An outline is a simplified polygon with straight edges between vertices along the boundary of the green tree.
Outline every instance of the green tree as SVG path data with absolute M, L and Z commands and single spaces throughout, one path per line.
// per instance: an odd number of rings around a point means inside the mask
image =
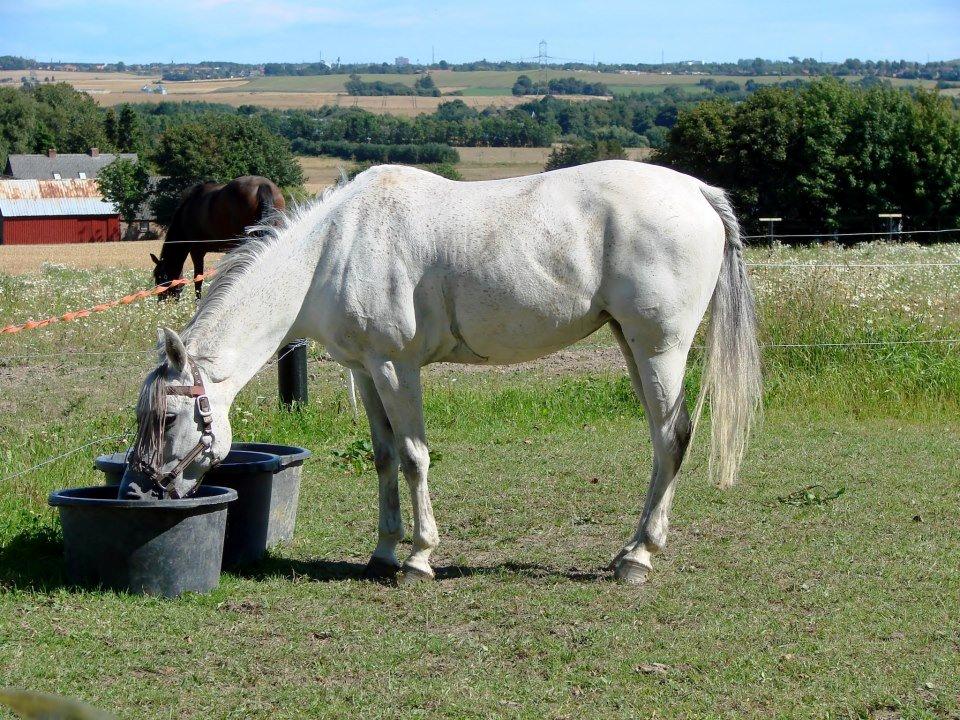
M 521 74 L 517 79 L 512 88 L 512 94 L 516 96 L 530 95 L 535 94 L 536 88 L 531 78 L 525 74 Z
M 676 125 L 670 130 L 666 146 L 657 155 L 658 161 L 718 185 L 729 186 L 730 174 L 730 157 L 732 126 L 735 109 L 733 104 L 726 100 L 718 99 L 704 101 L 692 109 L 680 114 Z
M 956 226 L 960 221 L 960 115 L 949 99 L 927 90 L 897 90 L 883 84 L 865 88 L 826 77 L 797 87 L 768 87 L 758 90 L 743 102 L 709 101 L 682 112 L 657 160 L 730 190 L 740 212 L 748 221 L 773 212 L 794 226 L 806 229 L 859 230 L 876 220 L 877 213 L 898 208 L 914 227 Z
M 117 116 L 115 110 L 111 107 L 106 110 L 104 117 L 104 131 L 112 147 L 117 148 Z
M 99 172 L 96 180 L 99 188 L 105 199 L 115 205 L 124 221 L 129 225 L 133 224 L 137 218 L 139 209 L 147 200 L 148 192 L 149 174 L 144 163 L 131 161 L 124 158 L 118 158 L 104 168 Z
M 7 156 L 11 153 L 23 153 L 31 151 L 37 114 L 37 104 L 28 94 L 13 88 L 0 88 L 0 173 L 7 162 Z
M 62 152 L 84 153 L 92 147 L 109 147 L 109 142 L 104 127 L 102 111 L 88 94 L 80 92 L 65 83 L 41 85 L 29 91 L 39 106 L 33 147 L 36 152 L 44 152 L 51 146 Z
M 626 154 L 618 141 L 612 141 L 597 140 L 592 142 L 577 142 L 557 147 L 552 150 L 545 167 L 546 171 L 604 160 L 613 159 L 627 159 Z
M 138 115 L 129 104 L 124 104 L 121 108 L 116 127 L 116 147 L 123 152 L 142 152 L 144 145 L 144 135 Z
M 257 175 L 267 177 L 282 188 L 297 188 L 303 184 L 302 170 L 285 139 L 271 133 L 258 118 L 226 115 L 210 115 L 168 128 L 160 137 L 153 159 L 161 176 L 152 204 L 157 221 L 167 225 L 180 199 L 181 193 L 198 182 L 208 180 L 224 182 L 243 175 Z
M 417 79 L 414 83 L 414 89 L 417 95 L 440 97 L 441 93 L 434 80 L 429 74 L 425 74 Z

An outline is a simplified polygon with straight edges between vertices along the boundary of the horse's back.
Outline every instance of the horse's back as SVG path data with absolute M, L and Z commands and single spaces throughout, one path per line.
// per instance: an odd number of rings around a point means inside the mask
M 613 303 L 669 313 L 677 294 L 703 296 L 715 283 L 724 239 L 721 223 L 701 193 L 699 181 L 666 169 L 632 162 L 606 162 L 513 179 L 472 183 L 453 182 L 414 168 L 381 166 L 361 174 L 332 214 L 338 230 L 334 242 L 343 247 L 341 296 L 333 301 L 370 331 L 382 325 L 384 338 L 395 346 L 410 345 L 425 358 L 480 362 L 511 362 L 535 358 L 590 334 L 609 319 Z
M 241 176 L 223 184 L 215 183 L 203 183 L 197 186 L 199 191 L 192 192 L 185 203 L 184 221 L 189 223 L 193 231 L 193 237 L 199 239 L 228 241 L 243 236 L 247 227 L 259 224 L 264 217 L 275 210 L 282 211 L 285 207 L 284 199 L 278 187 L 269 179 L 259 176 Z M 265 207 L 267 198 L 270 206 Z

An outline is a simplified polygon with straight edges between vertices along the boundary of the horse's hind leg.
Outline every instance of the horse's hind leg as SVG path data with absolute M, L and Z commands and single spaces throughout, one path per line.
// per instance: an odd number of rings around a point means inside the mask
M 654 452 L 652 475 L 642 515 L 634 536 L 619 553 L 613 563 L 616 579 L 630 583 L 644 582 L 651 568 L 651 556 L 662 550 L 666 543 L 671 508 L 677 475 L 690 438 L 691 427 L 683 389 L 689 342 L 663 348 L 650 345 L 646 327 L 610 323 L 624 353 L 634 387 L 646 410 Z
M 376 578 L 391 577 L 399 570 L 400 564 L 396 554 L 397 545 L 403 538 L 404 531 L 399 503 L 398 479 L 399 463 L 393 431 L 372 379 L 366 372 L 352 371 L 369 421 L 375 465 L 379 483 L 379 509 L 378 542 L 365 571 L 365 576 L 372 579 Z

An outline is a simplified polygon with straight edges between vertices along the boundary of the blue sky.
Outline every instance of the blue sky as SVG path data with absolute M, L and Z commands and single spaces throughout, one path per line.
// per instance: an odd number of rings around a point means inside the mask
M 79 61 L 308 61 L 341 57 L 342 61 L 392 61 L 398 54 L 429 62 L 433 48 L 437 60 L 516 59 L 536 55 L 539 40 L 547 40 L 549 55 L 583 61 L 659 62 L 662 51 L 665 59 L 734 60 L 745 57 L 785 58 L 794 55 L 837 60 L 848 57 L 921 60 L 960 58 L 960 0 L 843 0 L 782 3 L 753 0 L 697 0 L 687 2 L 495 0 L 480 2 L 413 2 L 409 0 L 165 0 L 0 0 L 0 52 L 46 60 Z

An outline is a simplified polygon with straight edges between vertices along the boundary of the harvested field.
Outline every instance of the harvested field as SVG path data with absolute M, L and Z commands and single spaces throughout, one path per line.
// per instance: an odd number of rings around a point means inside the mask
M 456 167 L 466 181 L 493 180 L 542 172 L 552 148 L 497 148 L 457 147 L 461 159 Z M 300 156 L 299 160 L 306 176 L 306 188 L 312 193 L 316 193 L 338 180 L 340 167 L 349 168 L 353 161 L 327 157 L 306 157 Z M 626 148 L 629 159 L 642 160 L 649 158 L 652 152 L 649 148 Z
M 163 240 L 36 245 L 0 245 L 0 272 L 12 275 L 20 275 L 39 271 L 46 265 L 90 270 L 109 268 L 116 268 L 153 271 L 153 263 L 150 258 L 150 252 L 159 255 Z M 210 264 L 221 257 L 222 253 L 210 253 L 206 256 Z M 192 272 L 192 264 L 188 257 L 184 273 Z
M 0 245 L 0 268 L 2 272 L 15 275 L 38 271 L 45 264 L 54 264 L 79 269 L 122 268 L 152 270 L 153 265 L 149 253 L 159 254 L 162 240 L 148 241 L 64 244 L 60 245 Z
M 114 93 L 94 96 L 98 103 L 105 106 L 137 102 L 157 103 L 172 100 L 199 100 L 230 105 L 236 107 L 243 105 L 255 105 L 277 109 L 313 109 L 327 105 L 347 107 L 357 107 L 379 114 L 390 114 L 411 117 L 420 114 L 434 112 L 440 103 L 454 99 L 449 97 L 384 96 L 380 97 L 368 97 L 350 96 L 343 93 L 250 92 L 232 90 L 197 94 L 170 93 L 176 97 L 155 95 L 134 92 Z M 530 98 L 516 98 L 512 96 L 497 97 L 468 97 L 460 98 L 470 106 L 479 109 L 493 106 L 510 107 L 526 102 Z
M 542 172 L 552 149 L 550 148 L 457 147 L 461 160 L 457 167 L 465 180 L 483 180 L 498 179 Z M 650 157 L 652 151 L 648 148 L 629 148 L 625 150 L 629 158 L 635 160 L 644 160 Z
M 372 112 L 411 116 L 434 111 L 440 103 L 454 99 L 449 93 L 460 92 L 460 100 L 477 109 L 492 106 L 511 107 L 529 101 L 532 97 L 513 97 L 511 89 L 520 71 L 483 71 L 461 72 L 437 70 L 431 73 L 444 95 L 439 98 L 407 96 L 360 97 L 346 95 L 344 85 L 348 75 L 294 76 L 268 76 L 246 79 L 164 82 L 168 95 L 140 93 L 142 85 L 153 85 L 160 77 L 125 73 L 89 72 L 37 72 L 36 77 L 42 81 L 46 78 L 68 83 L 91 94 L 100 105 L 110 106 L 124 103 L 199 100 L 236 106 L 251 104 L 272 108 L 316 108 L 327 104 L 362 108 Z M 662 92 L 666 87 L 679 86 L 694 92 L 703 75 L 671 75 L 655 73 L 602 73 L 587 71 L 550 70 L 546 73 L 547 79 L 573 76 L 581 80 L 604 82 L 616 94 L 637 91 Z M 743 85 L 749 78 L 760 85 L 791 80 L 794 76 L 768 77 L 709 76 L 718 81 L 732 80 Z M 417 75 L 365 74 L 361 78 L 367 81 L 379 80 L 412 85 Z M 22 71 L 3 71 L 0 77 L 15 85 L 26 72 Z M 894 86 L 914 85 L 933 86 L 933 81 L 893 79 Z M 562 96 L 569 100 L 603 99 L 589 96 Z M 942 91 L 948 94 L 959 94 L 960 89 Z M 538 71 L 530 70 L 526 74 L 539 77 Z

